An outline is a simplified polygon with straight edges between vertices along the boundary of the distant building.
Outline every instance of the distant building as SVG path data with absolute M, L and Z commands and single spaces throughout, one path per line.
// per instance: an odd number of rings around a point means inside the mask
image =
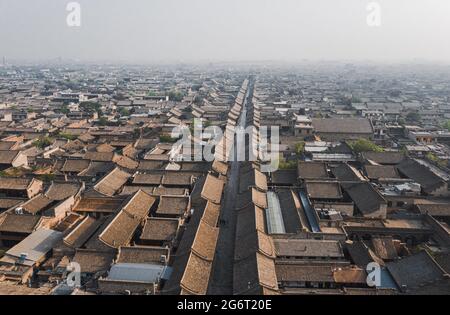
M 322 140 L 333 141 L 337 141 L 362 138 L 372 139 L 374 134 L 373 126 L 369 119 L 361 118 L 312 118 L 312 125 L 314 129 L 315 134 L 321 137 Z

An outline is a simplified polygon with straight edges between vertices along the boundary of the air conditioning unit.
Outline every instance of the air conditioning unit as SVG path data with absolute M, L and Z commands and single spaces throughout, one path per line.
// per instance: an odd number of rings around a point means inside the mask
M 19 215 L 23 215 L 23 208 L 21 207 L 17 207 L 15 210 L 15 214 Z
M 165 255 L 161 255 L 160 258 L 160 262 L 164 264 L 168 263 L 167 262 L 167 256 Z

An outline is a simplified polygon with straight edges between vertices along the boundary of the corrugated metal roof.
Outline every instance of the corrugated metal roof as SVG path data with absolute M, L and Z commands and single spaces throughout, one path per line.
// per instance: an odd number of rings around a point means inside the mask
M 315 211 L 311 206 L 309 201 L 304 191 L 300 191 L 299 194 L 301 202 L 307 218 L 311 227 L 312 232 L 316 233 L 320 231 L 320 227 L 318 223 L 314 213 Z
M 167 273 L 170 272 L 171 268 L 164 265 L 154 264 L 143 264 L 123 263 L 119 263 L 112 266 L 108 275 L 108 279 L 113 280 L 130 281 L 150 283 L 158 283 L 161 278 L 167 278 Z
M 37 230 L 31 234 L 22 241 L 12 248 L 6 252 L 6 255 L 16 258 L 20 258 L 22 254 L 26 254 L 26 258 L 23 264 L 26 265 L 33 265 L 37 261 L 47 254 L 62 238 L 63 233 L 48 229 L 42 229 Z
M 274 192 L 270 191 L 267 194 L 268 207 L 266 210 L 266 215 L 268 231 L 269 234 L 282 234 L 286 233 L 282 214 L 279 200 L 277 195 Z

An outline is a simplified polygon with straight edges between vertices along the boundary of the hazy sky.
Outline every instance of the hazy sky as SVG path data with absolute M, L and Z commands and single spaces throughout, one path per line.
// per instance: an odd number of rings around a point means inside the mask
M 122 61 L 131 63 L 169 61 L 258 61 L 262 60 L 297 61 L 304 59 L 317 60 L 346 60 L 409 61 L 413 59 L 450 62 L 450 0 L 377 0 L 381 7 L 381 26 L 369 27 L 366 21 L 368 0 L 79 0 L 81 7 L 81 28 L 71 28 L 66 25 L 67 0 L 0 0 L 0 55 L 12 59 L 40 60 L 57 58 L 74 59 L 84 61 Z

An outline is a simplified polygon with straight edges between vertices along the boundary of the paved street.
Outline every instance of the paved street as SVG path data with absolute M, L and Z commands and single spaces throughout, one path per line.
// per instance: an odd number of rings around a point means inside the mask
M 236 223 L 235 204 L 237 197 L 239 187 L 239 167 L 240 163 L 237 159 L 237 150 L 234 148 L 234 159 L 230 164 L 230 168 L 228 176 L 228 181 L 225 187 L 224 195 L 222 204 L 220 222 L 221 222 L 216 254 L 211 277 L 211 281 L 210 294 L 221 295 L 232 294 L 233 290 L 233 268 L 235 233 Z M 247 97 L 252 94 L 248 92 L 244 102 L 238 126 L 245 128 L 246 122 L 246 115 Z M 249 85 L 250 90 L 253 85 Z

